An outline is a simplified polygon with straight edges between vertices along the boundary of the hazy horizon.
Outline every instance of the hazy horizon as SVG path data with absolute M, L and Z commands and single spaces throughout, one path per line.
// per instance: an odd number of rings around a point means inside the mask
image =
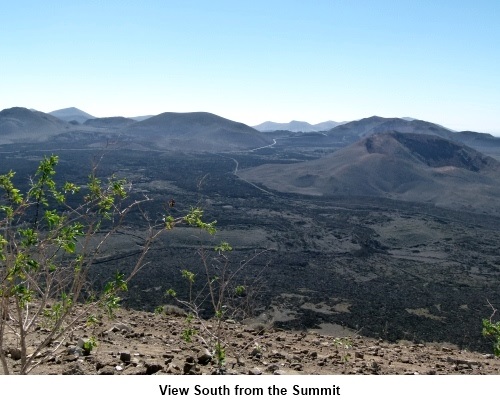
M 81 111 L 84 113 L 91 115 L 95 118 L 103 118 L 120 117 L 131 118 L 150 117 L 164 113 L 194 113 L 201 112 L 215 114 L 210 111 L 164 111 L 157 114 L 150 114 L 127 116 L 120 114 L 112 116 L 98 116 L 75 106 L 65 107 L 51 111 L 43 111 L 30 107 L 18 105 L 4 108 L 6 109 L 18 107 L 37 111 L 48 114 L 62 110 L 71 109 L 73 108 Z M 324 123 L 330 121 L 338 122 L 338 125 L 372 117 L 374 116 L 361 117 L 351 120 L 328 119 L 320 122 L 313 122 L 297 119 L 293 119 L 287 122 L 279 122 L 270 120 L 255 124 L 246 123 L 241 121 L 235 120 L 230 117 L 223 116 L 216 114 L 221 117 L 229 120 L 242 123 L 251 127 L 256 127 L 267 123 L 271 123 L 281 125 L 286 125 L 295 122 L 303 122 L 312 126 Z M 459 130 L 446 127 L 439 122 L 426 121 L 428 122 L 445 127 L 445 128 L 455 132 L 464 131 L 481 132 L 488 133 L 496 137 L 500 137 L 500 133 L 478 131 L 473 128 L 463 129 Z M 382 118 L 394 118 L 416 120 L 422 120 L 417 117 L 407 117 L 409 116 L 397 117 L 393 116 L 389 117 L 384 117 L 378 116 Z

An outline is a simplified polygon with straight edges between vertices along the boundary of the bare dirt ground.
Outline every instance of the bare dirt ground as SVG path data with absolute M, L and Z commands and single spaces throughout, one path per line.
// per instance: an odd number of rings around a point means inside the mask
M 220 332 L 225 352 L 224 365 L 218 365 L 214 355 L 210 335 L 217 334 L 217 324 L 195 321 L 188 325 L 184 315 L 156 315 L 152 313 L 120 309 L 113 320 L 107 320 L 90 332 L 82 323 L 66 341 L 55 342 L 36 359 L 44 360 L 31 374 L 88 374 L 111 375 L 170 374 L 185 375 L 218 374 L 257 375 L 262 374 L 277 375 L 400 374 L 414 375 L 421 374 L 500 374 L 500 359 L 490 354 L 460 350 L 452 345 L 402 341 L 394 343 L 359 336 L 323 335 L 317 332 L 283 331 L 258 323 L 244 325 L 231 322 L 223 322 Z M 19 367 L 18 350 L 15 338 L 11 335 L 6 351 L 10 368 L 14 374 Z M 91 334 L 96 335 L 98 346 L 88 355 L 84 355 L 80 346 Z M 47 331 L 41 328 L 33 335 L 32 345 L 41 340 Z M 187 328 L 195 329 L 190 343 L 183 337 Z

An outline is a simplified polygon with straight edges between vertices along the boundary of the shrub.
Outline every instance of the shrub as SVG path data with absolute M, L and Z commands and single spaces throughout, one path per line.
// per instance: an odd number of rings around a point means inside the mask
M 15 371 L 26 375 L 56 351 L 70 335 L 79 321 L 87 321 L 87 325 L 95 325 L 98 316 L 111 315 L 120 302 L 120 294 L 127 290 L 128 282 L 142 269 L 145 256 L 154 240 L 163 232 L 174 228 L 177 224 L 184 222 L 210 231 L 214 224 L 203 223 L 201 210 L 195 207 L 184 217 L 174 218 L 166 214 L 156 223 L 151 222 L 141 208 L 149 199 L 146 195 L 138 200 L 131 200 L 129 194 L 131 186 L 126 180 L 112 176 L 104 179 L 97 176 L 97 166 L 92 168 L 86 184 L 80 185 L 69 182 L 58 184 L 55 179 L 58 156 L 52 156 L 43 158 L 23 193 L 14 182 L 15 174 L 12 170 L 0 176 L 0 360 L 4 373 L 8 374 L 12 371 L 7 356 L 13 344 L 20 350 L 19 363 Z M 106 283 L 102 291 L 95 292 L 89 277 L 95 261 L 107 242 L 122 226 L 124 219 L 132 209 L 137 209 L 142 213 L 148 231 L 138 258 L 127 275 L 118 271 L 113 278 Z M 29 340 L 36 329 L 41 327 L 48 330 L 42 341 Z M 86 343 L 85 351 L 89 353 L 97 343 L 92 336 Z M 28 353 L 29 345 L 34 345 L 34 351 Z
M 181 299 L 173 289 L 166 290 L 165 295 L 187 310 L 186 321 L 187 325 L 182 336 L 185 341 L 190 342 L 196 337 L 211 354 L 217 373 L 224 373 L 229 342 L 230 330 L 228 325 L 236 320 L 241 320 L 249 316 L 250 308 L 249 302 L 255 299 L 255 289 L 239 283 L 237 278 L 251 262 L 266 251 L 256 252 L 247 260 L 234 265 L 229 256 L 233 249 L 228 242 L 222 242 L 211 248 L 202 246 L 197 250 L 201 261 L 200 271 L 194 272 L 185 269 L 181 270 L 181 276 L 188 285 L 187 299 Z M 212 319 L 206 319 L 201 315 L 206 308 L 213 314 Z M 210 234 L 215 234 L 216 230 L 213 222 L 210 228 Z M 200 278 L 199 289 L 195 289 L 195 283 Z M 236 358 L 240 358 L 240 353 L 233 353 Z M 206 230 L 206 227 L 199 227 Z

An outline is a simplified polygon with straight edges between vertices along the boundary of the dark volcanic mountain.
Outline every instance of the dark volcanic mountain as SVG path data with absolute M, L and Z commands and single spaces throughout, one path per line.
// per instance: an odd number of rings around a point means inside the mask
M 65 122 L 49 114 L 17 107 L 0 111 L 0 143 L 54 141 L 59 142 L 86 142 L 101 148 L 99 141 L 106 141 L 114 137 L 119 137 L 122 147 L 145 148 L 181 150 L 191 152 L 205 151 L 218 152 L 237 150 L 250 150 L 271 144 L 272 140 L 264 134 L 244 124 L 231 121 L 210 113 L 164 113 L 139 122 L 123 117 L 114 117 L 91 119 L 86 120 L 83 125 L 73 125 L 69 122 Z
M 80 124 L 84 123 L 86 120 L 96 118 L 91 115 L 79 109 L 74 107 L 69 107 L 71 108 L 66 108 L 53 111 L 49 113 L 49 114 L 62 120 L 67 122 L 74 121 L 78 122 Z
M 133 123 L 138 122 L 133 119 L 122 117 L 107 117 L 105 118 L 99 118 L 89 119 L 84 122 L 84 125 L 99 128 L 105 128 L 118 129 L 123 128 Z
M 41 112 L 19 107 L 16 107 L 0 111 L 0 143 L 25 142 L 38 142 L 46 140 L 52 135 L 66 131 L 71 128 L 71 125 L 51 115 Z
M 337 126 L 343 124 L 338 122 L 332 121 L 327 121 L 323 122 L 313 125 L 306 122 L 293 120 L 288 123 L 278 123 L 270 121 L 267 121 L 261 124 L 252 127 L 262 132 L 279 131 L 304 132 L 322 131 L 326 131 L 331 129 Z
M 246 150 L 265 146 L 270 143 L 265 136 L 258 131 L 244 124 L 232 121 L 213 114 L 203 112 L 189 113 L 174 113 L 166 112 L 140 122 L 134 123 L 127 127 L 125 133 L 137 143 L 150 143 L 162 148 L 177 149 L 196 151 L 208 151 L 215 152 L 235 150 Z
M 452 208 L 467 209 L 471 207 L 475 209 L 500 214 L 500 163 L 494 159 L 484 155 L 471 148 L 435 135 L 431 135 L 394 132 L 387 132 L 365 137 L 354 144 L 317 160 L 287 165 L 264 165 L 256 168 L 237 172 L 241 177 L 248 181 L 262 184 L 269 188 L 284 192 L 323 196 L 335 195 L 383 197 L 418 202 L 428 202 Z
M 411 120 L 396 118 L 384 118 L 375 116 L 340 125 L 326 132 L 326 137 L 320 140 L 324 144 L 333 144 L 338 143 L 347 145 L 355 142 L 364 137 L 390 131 L 395 131 L 408 134 L 414 134 L 435 135 L 446 139 L 460 142 L 472 147 L 495 144 L 497 147 L 500 146 L 500 140 L 489 134 L 478 133 L 469 131 L 459 132 L 455 132 L 447 129 L 439 125 L 420 120 Z

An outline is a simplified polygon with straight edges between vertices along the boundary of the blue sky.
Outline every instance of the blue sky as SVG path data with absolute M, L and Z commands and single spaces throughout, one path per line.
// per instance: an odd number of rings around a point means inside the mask
M 390 117 L 409 116 L 438 123 L 457 130 L 473 130 L 500 134 L 500 0 L 448 1 L 383 1 L 330 0 L 326 1 L 217 1 L 120 0 L 52 1 L 0 0 L 0 109 L 21 106 L 47 111 L 74 106 L 96 116 L 134 116 L 166 112 L 208 111 L 253 126 L 267 120 L 287 122 L 293 119 L 311 122 L 353 120 L 375 115 Z

